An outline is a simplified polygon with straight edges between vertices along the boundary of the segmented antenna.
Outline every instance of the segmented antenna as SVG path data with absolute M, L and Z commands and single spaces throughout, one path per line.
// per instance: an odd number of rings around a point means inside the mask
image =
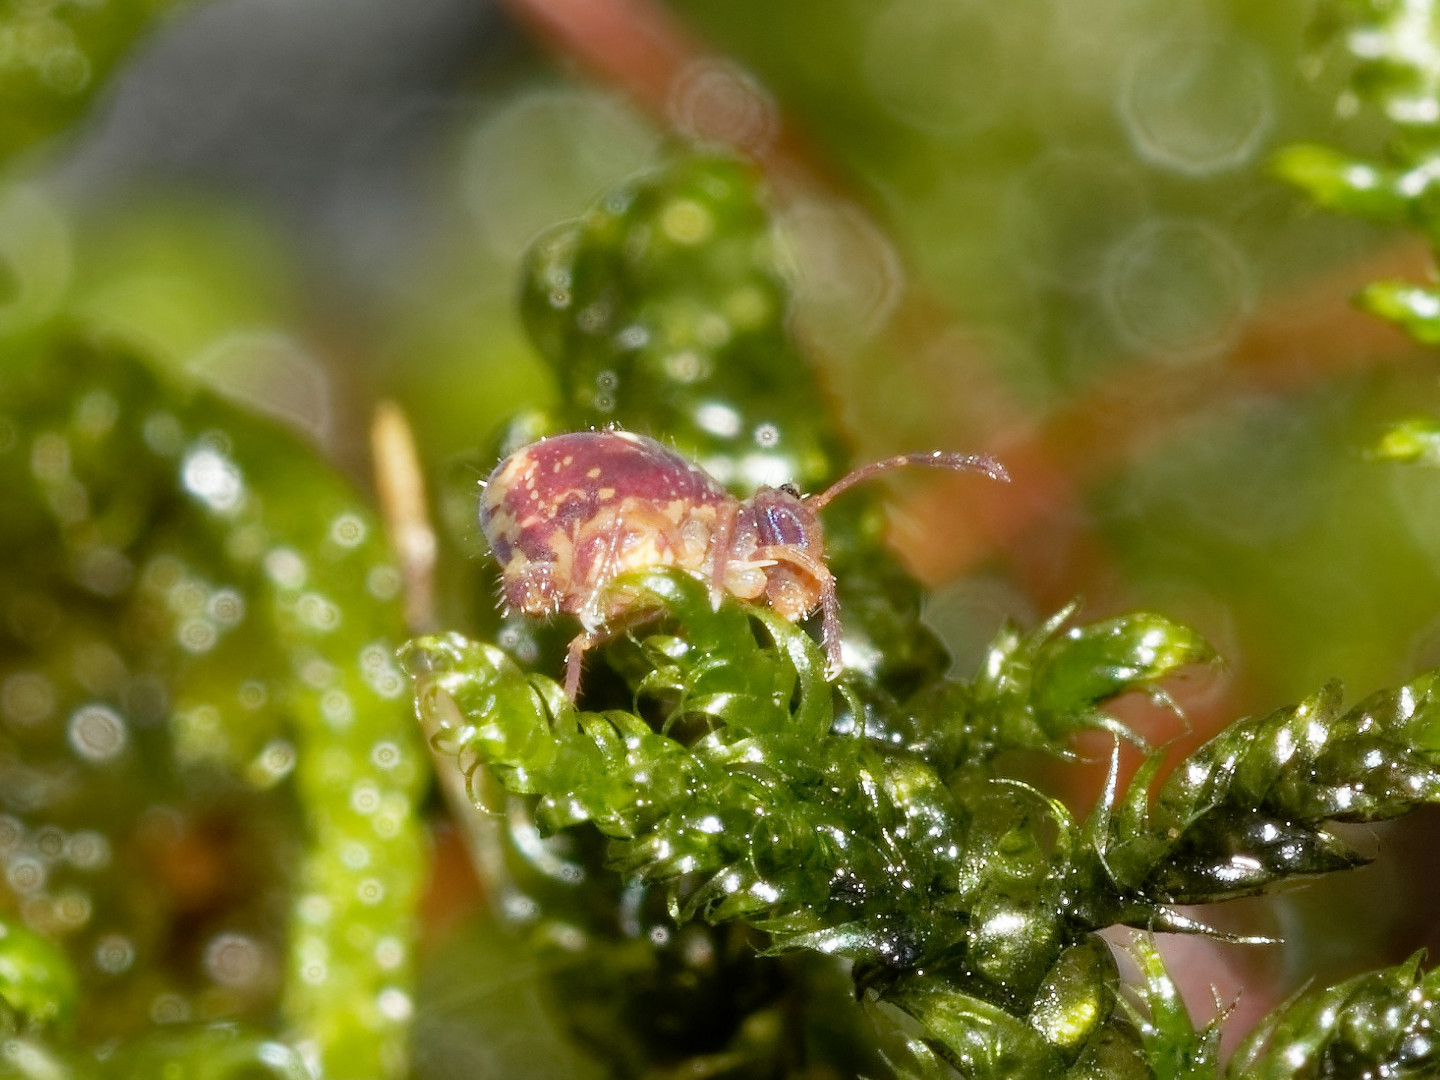
M 823 492 L 807 500 L 807 505 L 819 510 L 835 497 L 857 484 L 868 480 L 880 473 L 900 468 L 914 466 L 981 472 L 998 481 L 1006 482 L 1010 480 L 1009 474 L 997 460 L 987 455 L 969 455 L 936 451 L 898 455 L 863 466 L 847 474 Z

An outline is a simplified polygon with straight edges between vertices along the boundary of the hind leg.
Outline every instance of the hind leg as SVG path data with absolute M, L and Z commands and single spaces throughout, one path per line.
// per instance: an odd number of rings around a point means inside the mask
M 592 649 L 607 642 L 621 634 L 625 634 L 661 618 L 665 612 L 656 609 L 636 613 L 632 612 L 616 622 L 599 629 L 582 631 L 571 640 L 567 649 L 564 689 L 567 696 L 572 702 L 577 702 L 579 685 L 582 673 L 584 655 Z

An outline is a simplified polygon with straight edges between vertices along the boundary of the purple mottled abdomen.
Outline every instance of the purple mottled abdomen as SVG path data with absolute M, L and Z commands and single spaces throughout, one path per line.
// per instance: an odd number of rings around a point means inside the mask
M 619 430 L 562 434 L 525 446 L 502 461 L 487 482 L 480 504 L 479 523 L 502 569 L 509 604 L 530 613 L 559 610 L 579 611 L 611 577 L 625 569 L 662 562 L 689 566 L 699 558 L 700 547 L 682 545 L 680 537 L 687 523 L 713 517 L 715 509 L 735 500 L 706 473 L 680 455 L 647 437 Z M 688 535 L 702 539 L 691 524 Z

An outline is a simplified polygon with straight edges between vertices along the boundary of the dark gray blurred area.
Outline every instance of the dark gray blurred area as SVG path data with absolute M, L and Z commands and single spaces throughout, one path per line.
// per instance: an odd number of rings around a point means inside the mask
M 384 290 L 386 263 L 426 233 L 426 173 L 456 125 L 472 114 L 490 72 L 524 49 L 517 33 L 488 0 L 219 0 L 182 11 L 133 56 L 55 173 L 60 192 L 80 205 L 104 204 L 157 184 L 195 186 L 255 202 L 288 224 L 307 253 L 355 288 Z

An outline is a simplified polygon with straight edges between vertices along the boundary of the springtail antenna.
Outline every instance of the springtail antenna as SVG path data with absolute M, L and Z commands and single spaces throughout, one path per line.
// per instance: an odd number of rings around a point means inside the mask
M 866 481 L 880 473 L 905 467 L 917 466 L 981 472 L 998 481 L 1007 482 L 1011 479 L 1003 466 L 995 459 L 987 455 L 969 455 L 939 451 L 932 451 L 898 455 L 863 466 L 849 473 L 821 493 L 807 500 L 807 504 L 818 511 L 837 496 L 855 485 Z

